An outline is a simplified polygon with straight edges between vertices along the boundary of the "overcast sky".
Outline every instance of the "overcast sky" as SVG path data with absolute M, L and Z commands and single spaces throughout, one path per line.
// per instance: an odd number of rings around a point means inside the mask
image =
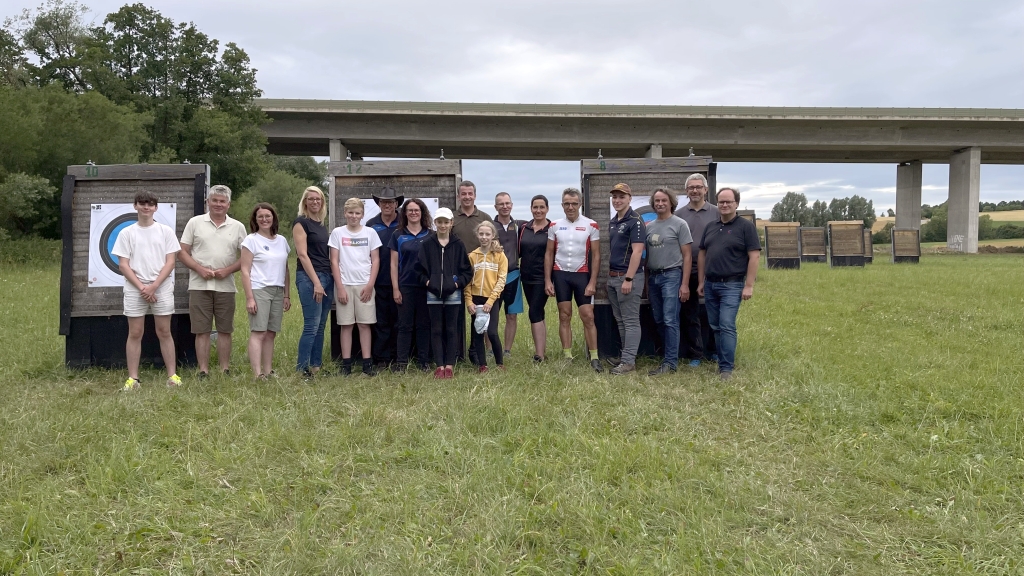
M 191 21 L 215 39 L 237 42 L 250 55 L 265 97 L 478 102 L 806 106 L 867 106 L 1024 108 L 1024 2 L 999 0 L 822 2 L 805 0 L 692 2 L 649 0 L 630 8 L 622 1 L 410 2 L 337 2 L 241 0 L 164 0 L 146 3 L 175 21 Z M 789 190 L 805 193 L 810 201 L 858 194 L 873 200 L 877 211 L 894 206 L 895 165 L 722 163 L 718 167 L 719 185 L 738 185 L 744 192 L 743 205 L 764 214 Z M 579 185 L 578 162 L 464 161 L 464 177 L 478 183 L 482 199 L 502 189 L 513 193 L 517 213 L 526 217 L 528 197 L 536 193 L 556 194 L 567 185 Z M 1024 198 L 1024 166 L 982 166 L 981 200 L 994 201 Z M 946 200 L 948 165 L 925 165 L 923 202 L 933 204 Z M 85 1 L 98 22 L 125 1 Z M 39 1 L 0 0 L 5 17 Z

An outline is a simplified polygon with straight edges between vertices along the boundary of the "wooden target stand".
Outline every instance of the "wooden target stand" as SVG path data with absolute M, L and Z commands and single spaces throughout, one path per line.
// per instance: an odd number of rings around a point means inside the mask
M 188 219 L 205 211 L 205 198 L 209 180 L 209 166 L 202 164 L 167 165 L 144 165 L 70 165 L 63 182 L 61 205 L 63 246 L 61 268 L 59 333 L 65 337 L 65 364 L 71 368 L 103 367 L 117 368 L 126 366 L 127 319 L 123 314 L 123 289 L 119 286 L 94 286 L 120 275 L 108 253 L 118 228 L 134 220 L 126 214 L 106 222 L 93 214 L 115 205 L 133 204 L 135 194 L 144 190 L 153 192 L 162 204 L 176 203 L 174 234 L 179 238 Z M 196 360 L 194 342 L 188 312 L 188 269 L 180 262 L 175 266 L 174 307 L 171 324 L 178 364 L 193 365 Z M 159 367 L 164 366 L 152 317 L 147 315 L 141 360 Z M 90 248 L 107 265 L 90 278 Z M 93 219 L 100 223 L 93 228 Z
M 600 268 L 595 296 L 594 314 L 598 337 L 598 351 L 601 359 L 619 357 L 621 348 L 617 328 L 607 296 L 607 281 L 609 277 L 609 251 L 608 233 L 611 213 L 610 192 L 615 184 L 623 182 L 629 185 L 634 199 L 650 195 L 656 188 L 669 188 L 679 192 L 679 207 L 688 202 L 684 191 L 686 178 L 695 173 L 703 174 L 708 180 L 708 201 L 713 203 L 716 189 L 716 165 L 709 156 L 691 156 L 678 158 L 640 159 L 589 159 L 581 161 L 581 174 L 583 213 L 597 222 L 600 229 Z M 647 298 L 646 274 L 640 313 L 642 336 L 637 356 L 663 356 L 663 347 Z M 648 209 L 640 212 L 645 220 L 653 219 L 653 210 Z M 680 337 L 680 348 L 682 352 L 683 342 Z
M 329 230 L 345 225 L 344 204 L 347 199 L 355 197 L 364 200 L 364 211 L 375 205 L 373 195 L 379 195 L 383 188 L 388 187 L 395 189 L 397 195 L 404 196 L 406 200 L 413 198 L 437 198 L 440 207 L 446 207 L 457 213 L 458 186 L 462 181 L 462 169 L 461 160 L 399 160 L 377 161 L 346 160 L 328 163 L 329 191 Z M 332 309 L 330 321 L 330 341 L 331 357 L 336 361 L 341 361 L 341 327 L 337 324 L 336 311 Z M 353 329 L 352 355 L 356 368 L 361 357 L 358 329 Z M 465 352 L 465 307 L 461 307 L 460 318 L 463 328 L 460 341 L 460 350 Z M 378 273 L 390 273 L 390 262 L 382 262 Z M 410 353 L 411 360 L 416 354 Z M 461 351 L 459 357 L 465 357 Z

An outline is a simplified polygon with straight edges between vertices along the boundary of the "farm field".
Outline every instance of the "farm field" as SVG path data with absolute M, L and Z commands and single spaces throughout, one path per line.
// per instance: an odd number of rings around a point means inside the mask
M 308 386 L 290 374 L 302 316 L 288 312 L 275 361 L 283 377 L 265 384 L 252 383 L 244 356 L 243 315 L 235 341 L 233 375 L 200 382 L 184 369 L 185 387 L 170 392 L 157 370 L 146 370 L 138 393 L 119 393 L 125 371 L 63 369 L 63 339 L 57 333 L 59 245 L 40 245 L 19 256 L 25 246 L 0 243 L 0 322 L 6 331 L 0 353 L 0 574 L 310 574 L 1011 574 L 1023 571 L 1024 365 L 1021 359 L 1024 254 L 926 255 L 918 265 L 891 265 L 881 258 L 863 269 L 830 269 L 825 264 L 804 264 L 801 270 L 761 270 L 753 298 L 740 308 L 738 369 L 732 382 L 720 383 L 710 364 L 663 379 L 595 375 L 583 362 L 533 365 L 527 328 L 521 325 L 508 370 L 480 376 L 462 366 L 455 380 L 439 382 L 423 374 L 320 378 Z M 549 351 L 558 352 L 554 304 L 548 310 Z

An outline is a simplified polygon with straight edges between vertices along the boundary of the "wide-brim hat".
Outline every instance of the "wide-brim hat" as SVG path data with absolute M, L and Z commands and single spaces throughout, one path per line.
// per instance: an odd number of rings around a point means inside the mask
M 376 204 L 379 206 L 381 200 L 395 200 L 400 207 L 405 201 L 404 195 L 397 195 L 395 190 L 390 187 L 386 187 L 378 194 L 373 194 L 372 197 Z

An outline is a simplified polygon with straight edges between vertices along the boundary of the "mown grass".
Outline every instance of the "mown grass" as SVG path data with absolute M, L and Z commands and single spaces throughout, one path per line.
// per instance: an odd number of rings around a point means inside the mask
M 245 374 L 242 338 L 236 339 L 236 377 L 192 380 L 175 392 L 153 384 L 134 394 L 117 393 L 123 372 L 64 371 L 57 325 L 57 264 L 39 262 L 0 267 L 4 337 L 0 343 L 0 574 L 226 573 L 457 574 L 495 573 L 716 574 L 1021 574 L 1024 543 L 1021 317 L 1022 257 L 1017 255 L 926 256 L 919 265 L 894 266 L 880 260 L 862 270 L 806 265 L 800 271 L 762 271 L 753 300 L 742 306 L 737 378 L 722 385 L 709 367 L 667 378 L 593 376 L 583 364 L 532 366 L 526 333 L 519 334 L 508 372 L 481 377 L 466 371 L 444 384 L 422 375 L 324 378 L 309 386 L 291 377 L 254 385 Z M 277 360 L 286 373 L 294 358 L 299 315 L 289 314 Z M 146 383 L 162 381 L 152 370 Z

